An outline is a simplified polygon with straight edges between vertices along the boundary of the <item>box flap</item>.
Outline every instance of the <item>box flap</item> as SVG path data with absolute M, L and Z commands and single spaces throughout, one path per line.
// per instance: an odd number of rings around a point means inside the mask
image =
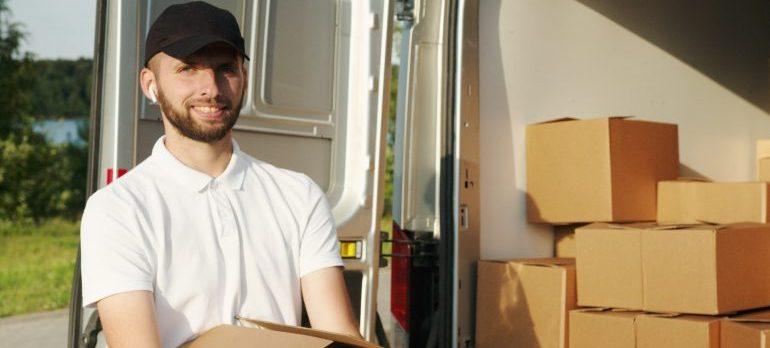
M 552 123 L 563 122 L 580 120 L 578 118 L 570 117 L 559 117 L 561 118 L 557 118 L 544 121 L 540 122 L 533 123 L 532 125 L 535 125 Z
M 728 320 L 736 322 L 753 323 L 770 323 L 770 318 L 727 318 Z
M 663 181 L 661 182 L 671 182 L 669 181 L 678 182 L 713 182 L 713 181 L 705 177 L 680 177 L 675 180 L 671 180 Z
M 652 231 L 663 230 L 719 230 L 729 228 L 751 228 L 758 227 L 756 223 L 741 223 L 721 224 L 704 221 L 698 221 L 697 223 L 689 224 L 661 224 L 650 222 L 623 224 L 608 224 L 604 225 L 606 229 L 638 230 L 648 230 Z
M 682 315 L 681 313 L 676 313 L 670 312 L 672 313 L 649 313 L 646 315 L 664 318 L 673 318 L 678 317 Z
M 590 308 L 580 308 L 573 311 L 578 312 L 602 312 L 611 311 L 612 309 L 613 308 L 605 307 L 592 307 Z
M 334 343 L 333 340 L 310 336 L 292 333 L 235 326 L 233 325 L 219 325 L 203 333 L 195 339 L 182 345 L 181 348 L 216 348 L 220 347 L 243 348 L 274 347 L 303 347 L 316 348 L 327 347 Z
M 732 223 L 722 224 L 715 226 L 721 229 L 739 229 L 754 228 L 758 228 L 767 227 L 767 224 L 758 223 L 754 222 L 735 222 L 737 223 Z
M 509 259 L 487 260 L 481 260 L 481 262 L 500 264 L 517 264 L 533 266 L 537 266 L 559 268 L 566 266 L 575 265 L 575 258 L 531 258 L 529 259 Z
M 553 258 L 551 259 L 546 259 L 540 260 L 536 259 L 530 260 L 525 260 L 520 263 L 530 266 L 538 266 L 545 267 L 560 268 L 564 266 L 575 266 L 575 258 Z
M 602 312 L 625 313 L 640 314 L 645 313 L 637 310 L 619 308 L 603 307 L 588 307 L 586 308 L 579 308 L 572 311 L 577 312 L 593 312 L 597 313 Z
M 761 310 L 744 313 L 726 318 L 727 320 L 739 322 L 747 322 L 766 323 L 770 323 L 770 311 L 766 308 Z
M 669 230 L 688 229 L 697 226 L 692 224 L 660 224 L 649 222 L 643 223 L 621 224 L 608 224 L 607 227 L 611 229 L 641 230 Z
M 719 347 L 720 341 L 720 318 L 716 317 L 687 315 L 679 315 L 670 317 L 655 315 L 644 315 L 637 318 L 636 347 Z
M 350 347 L 359 347 L 374 348 L 379 346 L 364 340 L 338 333 L 301 327 L 278 324 L 264 321 L 236 316 L 236 318 L 243 323 L 253 324 L 256 327 L 264 329 L 282 332 L 309 336 L 324 339 L 331 340 L 331 341 L 344 344 Z

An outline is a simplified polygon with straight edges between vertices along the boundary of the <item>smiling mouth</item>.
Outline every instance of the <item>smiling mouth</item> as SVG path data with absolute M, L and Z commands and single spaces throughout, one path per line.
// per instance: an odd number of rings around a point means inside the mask
M 206 118 L 213 119 L 220 118 L 227 109 L 225 106 L 220 106 L 215 105 L 211 106 L 193 106 L 192 109 L 198 114 Z

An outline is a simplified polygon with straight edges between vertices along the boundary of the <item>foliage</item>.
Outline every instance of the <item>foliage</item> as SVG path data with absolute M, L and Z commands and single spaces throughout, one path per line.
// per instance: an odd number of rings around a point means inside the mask
M 33 82 L 31 77 L 32 65 L 32 55 L 28 53 L 22 54 L 20 48 L 24 35 L 21 24 L 11 22 L 9 9 L 6 0 L 0 0 L 0 92 L 0 138 L 20 128 L 23 124 L 23 116 L 28 114 L 31 106 L 31 101 L 29 91 Z
M 84 141 L 70 144 L 52 145 L 42 136 L 33 131 L 34 118 L 30 117 L 33 108 L 30 102 L 35 95 L 34 90 L 42 88 L 35 73 L 42 72 L 44 76 L 56 76 L 48 68 L 40 70 L 33 63 L 31 54 L 20 52 L 20 46 L 25 35 L 19 23 L 11 22 L 7 0 L 0 0 L 0 92 L 0 166 L 0 220 L 11 220 L 23 222 L 38 222 L 46 217 L 60 216 L 76 218 L 77 212 L 83 207 L 87 158 L 87 148 Z M 91 63 L 77 61 L 82 70 L 62 71 L 61 75 L 83 70 Z M 47 62 L 35 63 L 46 67 Z
M 49 118 L 53 117 L 74 118 L 87 116 L 89 112 L 91 93 L 92 69 L 92 60 L 82 58 L 75 60 L 37 60 L 32 63 L 34 80 L 32 92 L 35 100 L 31 112 L 34 116 Z
M 386 156 L 385 184 L 383 193 L 384 197 L 384 215 L 388 216 L 392 214 L 393 183 L 394 152 L 393 148 L 395 140 L 397 91 L 398 87 L 398 82 L 399 66 L 393 66 L 391 71 L 390 94 L 389 112 L 387 141 Z
M 5 138 L 0 140 L 0 219 L 19 221 L 39 221 L 44 218 L 59 216 L 75 218 L 84 204 L 84 198 L 87 148 L 84 143 L 49 144 L 42 136 L 31 131 L 31 127 L 24 127 L 17 133 L 10 134 Z

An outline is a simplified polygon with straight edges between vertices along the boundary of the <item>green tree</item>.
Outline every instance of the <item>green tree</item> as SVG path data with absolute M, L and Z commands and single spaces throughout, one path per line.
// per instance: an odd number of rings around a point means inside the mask
M 25 36 L 20 24 L 12 22 L 6 0 L 0 0 L 0 92 L 0 166 L 0 219 L 18 221 L 33 221 L 38 222 L 42 219 L 55 216 L 75 217 L 82 208 L 84 197 L 87 147 L 84 142 L 58 145 L 51 144 L 41 135 L 33 131 L 34 118 L 30 117 L 31 107 L 30 102 L 35 79 L 32 67 L 32 54 L 21 52 L 20 45 Z M 80 131 L 81 138 L 84 132 Z
M 33 62 L 34 70 L 34 83 L 32 92 L 35 97 L 35 102 L 30 112 L 37 117 L 54 118 L 80 118 L 89 114 L 91 88 L 92 60 L 81 58 L 76 60 L 38 60 Z
M 30 109 L 30 96 L 29 91 L 32 84 L 31 72 L 32 60 L 32 55 L 28 53 L 22 53 L 20 47 L 25 35 L 20 24 L 11 21 L 11 13 L 6 0 L 0 0 L 0 92 L 0 130 L 0 139 L 14 131 L 17 131 L 32 121 L 25 117 Z

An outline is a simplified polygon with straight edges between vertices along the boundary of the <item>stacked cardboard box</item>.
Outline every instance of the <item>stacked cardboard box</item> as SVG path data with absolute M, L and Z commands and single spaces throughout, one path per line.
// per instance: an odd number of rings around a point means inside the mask
M 676 314 L 658 314 L 635 311 L 596 309 L 580 309 L 569 312 L 573 330 L 570 331 L 570 344 L 572 348 L 619 347 L 655 348 L 710 347 L 720 347 L 720 330 L 721 318 L 709 316 L 686 315 Z
M 693 224 L 705 222 L 720 224 L 726 223 L 745 222 L 768 223 L 768 212 L 770 208 L 768 191 L 770 184 L 763 182 L 720 183 L 684 180 L 676 181 L 662 181 L 658 185 L 657 219 L 659 223 L 670 224 Z
M 564 268 L 563 264 L 545 267 L 546 261 L 480 262 L 477 301 L 478 318 L 503 318 L 499 320 L 477 322 L 477 346 L 565 347 L 729 347 L 750 341 L 753 347 L 770 335 L 770 311 L 726 317 L 736 312 L 770 306 L 770 241 L 768 191 L 770 176 L 770 141 L 757 145 L 757 171 L 760 182 L 720 183 L 679 179 L 677 125 L 612 117 L 590 120 L 560 119 L 528 126 L 526 133 L 528 221 L 554 225 L 555 239 L 554 255 L 576 257 L 575 271 L 560 270 L 563 276 L 538 280 L 525 274 L 534 273 L 533 268 Z M 577 302 L 571 302 L 568 290 L 572 286 L 577 290 Z M 564 309 L 577 307 L 568 314 L 565 318 Z M 560 301 L 559 306 L 545 300 Z
M 545 347 L 562 348 L 568 346 L 568 312 L 576 307 L 575 276 L 574 259 L 565 258 L 561 259 L 527 259 L 500 261 L 481 261 L 478 266 L 477 308 L 478 318 L 487 318 L 476 322 L 476 346 L 481 348 L 506 346 L 517 347 Z
M 764 266 L 770 264 L 770 224 L 702 225 L 660 225 L 649 223 L 619 225 L 615 224 L 596 223 L 577 230 L 577 269 L 578 305 L 585 306 L 636 309 L 657 312 L 672 312 L 714 315 L 761 307 L 770 306 L 770 268 Z
M 658 181 L 675 179 L 678 175 L 677 125 L 632 120 L 622 116 L 589 120 L 561 119 L 527 127 L 528 215 L 530 221 L 555 224 L 574 224 L 557 227 L 559 238 L 554 251 L 557 256 L 575 256 L 574 230 L 579 222 L 655 220 L 656 186 Z M 478 264 L 477 318 L 496 318 L 477 321 L 477 347 L 568 347 L 568 311 L 576 307 L 574 259 L 557 259 L 482 261 Z
M 739 315 L 727 318 L 722 322 L 720 342 L 722 348 L 743 347 L 770 347 L 770 310 L 763 310 L 761 311 Z
M 529 222 L 557 224 L 603 221 L 623 222 L 652 221 L 656 220 L 656 187 L 658 181 L 678 178 L 679 168 L 677 125 L 643 121 L 620 117 L 587 120 L 561 119 L 528 126 L 526 130 L 527 190 L 527 213 Z

